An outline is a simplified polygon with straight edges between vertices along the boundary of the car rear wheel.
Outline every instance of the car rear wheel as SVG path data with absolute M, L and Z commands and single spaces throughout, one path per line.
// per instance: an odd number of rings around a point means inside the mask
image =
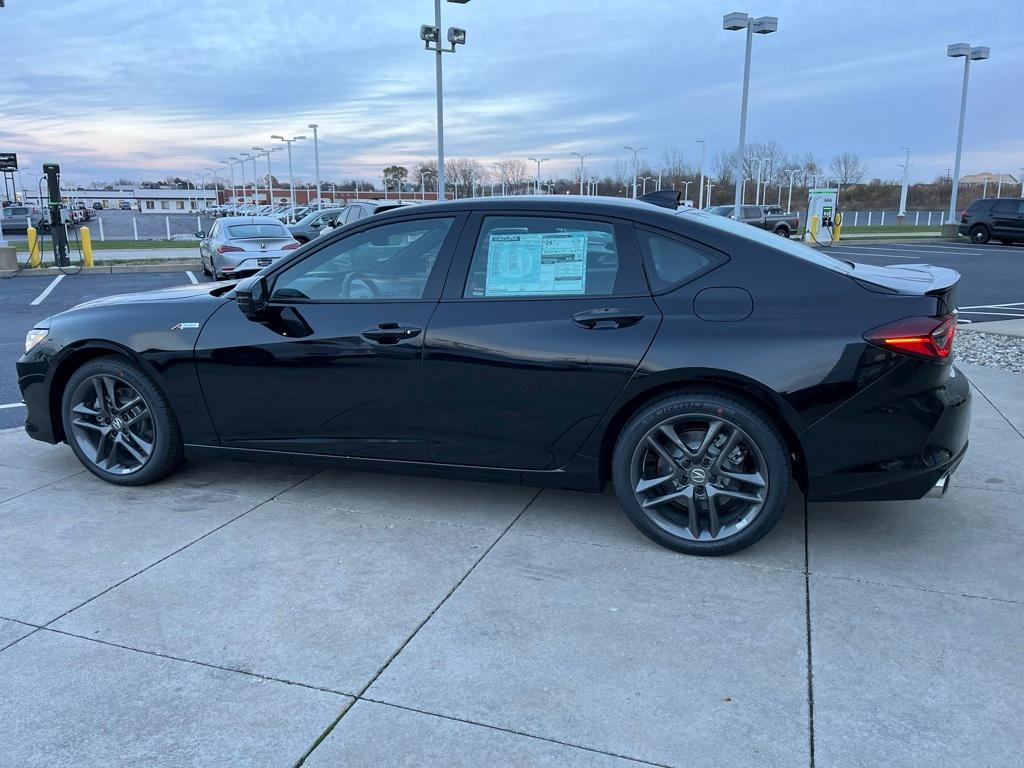
M 791 485 L 791 465 L 783 437 L 772 423 L 750 404 L 719 391 L 684 392 L 652 402 L 633 416 L 621 432 L 614 450 L 612 472 L 616 494 L 628 517 L 640 531 L 659 544 L 689 555 L 724 555 L 746 548 L 764 536 L 781 516 Z
M 775 234 L 788 238 L 790 237 L 790 230 L 784 226 L 780 226 L 774 230 Z
M 179 428 L 168 401 L 155 382 L 137 365 L 121 357 L 111 356 L 91 360 L 74 372 L 66 385 L 62 399 L 62 417 L 66 440 L 82 464 L 93 474 L 110 483 L 121 485 L 144 485 L 163 478 L 175 470 L 183 461 L 183 446 Z
M 987 227 L 983 225 L 976 225 L 969 230 L 970 240 L 976 244 L 986 244 L 990 238 L 990 233 Z

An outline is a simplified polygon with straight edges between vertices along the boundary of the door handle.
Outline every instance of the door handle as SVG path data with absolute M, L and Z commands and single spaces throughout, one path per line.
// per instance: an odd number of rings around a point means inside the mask
M 631 326 L 639 322 L 644 318 L 644 314 L 633 311 L 614 308 L 603 308 L 581 311 L 572 315 L 572 321 L 585 328 L 594 330 L 620 328 Z
M 417 327 L 400 325 L 399 323 L 391 322 L 381 322 L 376 327 L 364 330 L 361 335 L 365 338 L 376 343 L 383 344 L 395 344 L 403 340 L 414 338 L 422 332 L 421 328 Z

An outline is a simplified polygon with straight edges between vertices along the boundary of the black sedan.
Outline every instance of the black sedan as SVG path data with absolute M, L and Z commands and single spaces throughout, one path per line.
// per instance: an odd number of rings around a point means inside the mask
M 610 481 L 624 510 L 638 528 L 663 545 L 692 554 L 724 554 L 751 545 L 774 526 L 795 483 L 810 500 L 914 499 L 943 493 L 967 448 L 970 396 L 967 379 L 952 366 L 957 272 L 928 266 L 879 267 L 853 264 L 719 216 L 610 198 L 478 198 L 403 208 L 360 221 L 320 238 L 243 282 L 199 285 L 92 301 L 37 324 L 17 367 L 32 438 L 67 443 L 90 472 L 113 484 L 140 485 L 162 479 L 190 454 L 325 463 L 392 472 L 418 472 L 596 491 Z

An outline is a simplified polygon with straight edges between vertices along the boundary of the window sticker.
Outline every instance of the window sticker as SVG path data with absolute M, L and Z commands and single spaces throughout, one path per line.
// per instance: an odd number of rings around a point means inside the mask
M 485 296 L 511 296 L 582 295 L 586 290 L 587 232 L 519 234 L 490 234 L 485 289 Z

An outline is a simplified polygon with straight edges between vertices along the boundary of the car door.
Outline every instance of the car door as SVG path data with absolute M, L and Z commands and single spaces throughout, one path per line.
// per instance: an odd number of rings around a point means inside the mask
M 464 217 L 450 214 L 373 222 L 311 250 L 300 260 L 268 273 L 269 309 L 250 319 L 231 302 L 216 312 L 203 328 L 196 347 L 196 361 L 205 399 L 222 445 L 229 447 L 357 457 L 429 461 L 429 441 L 423 425 L 421 362 L 425 330 L 434 310 Z
M 1017 226 L 1017 219 L 1019 208 L 1019 201 L 1012 199 L 999 199 L 993 203 L 990 212 L 992 223 L 992 235 L 996 237 L 1003 236 L 1013 236 Z
M 221 222 L 219 219 L 214 221 L 208 233 L 200 239 L 199 246 L 201 261 L 203 265 L 210 264 L 212 269 L 212 244 L 219 234 L 221 227 Z
M 547 469 L 565 466 L 634 372 L 660 326 L 661 314 L 649 294 L 630 224 L 622 221 L 567 214 L 509 211 L 471 217 L 459 246 L 444 292 L 428 327 L 424 353 L 424 407 L 431 424 L 434 460 L 442 463 L 524 469 Z

